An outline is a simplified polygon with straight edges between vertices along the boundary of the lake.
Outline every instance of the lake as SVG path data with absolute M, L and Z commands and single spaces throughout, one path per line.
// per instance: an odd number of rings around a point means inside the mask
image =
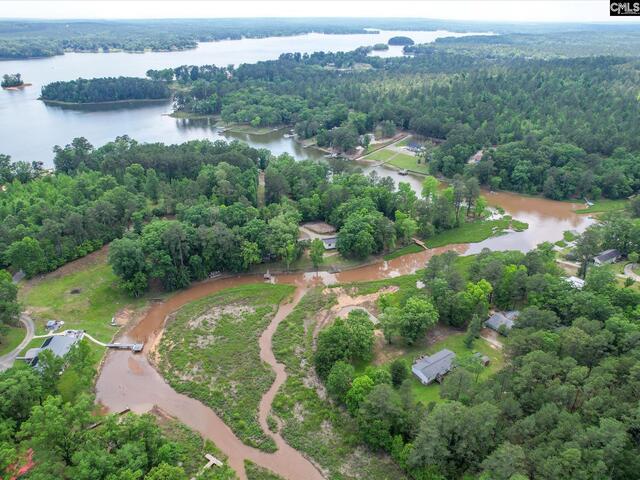
M 75 137 L 84 136 L 96 147 L 125 134 L 141 142 L 178 143 L 195 139 L 237 138 L 232 134 L 220 135 L 208 121 L 180 120 L 165 115 L 172 110 L 170 101 L 161 103 L 74 108 L 46 105 L 37 99 L 43 86 L 54 81 L 113 76 L 144 76 L 147 70 L 188 65 L 214 64 L 219 65 L 250 63 L 278 58 L 281 53 L 290 52 L 311 53 L 317 51 L 347 51 L 363 46 L 385 43 L 393 36 L 404 35 L 413 38 L 416 43 L 426 43 L 442 37 L 472 35 L 445 31 L 381 31 L 375 34 L 333 35 L 313 33 L 297 36 L 234 40 L 201 43 L 196 49 L 176 52 L 151 52 L 140 54 L 119 52 L 113 53 L 68 53 L 62 56 L 14 61 L 0 61 L 0 73 L 21 73 L 25 82 L 34 84 L 19 91 L 0 90 L 0 116 L 2 123 L 0 138 L 0 153 L 11 155 L 13 160 L 42 161 L 48 167 L 52 166 L 52 146 L 68 144 Z M 291 139 L 285 139 L 278 135 L 256 136 L 243 135 L 237 137 L 261 147 L 268 148 L 276 154 L 288 152 L 299 158 L 308 158 L 312 154 L 296 145 Z M 402 56 L 402 46 L 391 46 L 388 51 L 374 53 L 386 56 Z

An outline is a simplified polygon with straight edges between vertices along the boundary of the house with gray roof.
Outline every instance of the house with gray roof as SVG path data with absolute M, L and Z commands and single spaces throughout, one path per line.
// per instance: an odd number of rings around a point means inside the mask
M 519 316 L 519 311 L 509 311 L 505 312 L 496 312 L 492 315 L 486 320 L 484 325 L 488 328 L 500 333 L 502 329 L 503 330 L 510 330 L 514 326 L 515 320 Z
M 331 250 L 336 249 L 337 239 L 337 237 L 326 237 L 328 238 L 323 238 L 322 241 L 326 250 Z
M 618 250 L 614 249 L 610 249 L 599 253 L 594 259 L 594 265 L 602 265 L 616 262 L 622 255 Z
M 34 367 L 37 366 L 39 354 L 44 351 L 50 351 L 57 357 L 64 357 L 73 347 L 76 343 L 82 339 L 82 333 L 75 333 L 60 335 L 56 335 L 48 337 L 39 348 L 32 348 L 25 354 L 24 359 L 27 363 Z
M 444 349 L 430 356 L 424 356 L 418 359 L 412 366 L 412 371 L 425 386 L 435 381 L 440 382 L 444 376 L 453 368 L 453 361 L 455 357 L 455 353 L 447 349 Z

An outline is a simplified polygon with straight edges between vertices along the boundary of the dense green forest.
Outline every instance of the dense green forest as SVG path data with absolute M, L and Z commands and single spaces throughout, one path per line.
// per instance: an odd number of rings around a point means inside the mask
M 152 100 L 167 99 L 171 96 L 169 89 L 165 83 L 153 80 L 131 77 L 119 77 L 115 78 L 78 79 L 72 81 L 56 82 L 45 85 L 42 89 L 41 100 L 71 103 L 96 103 L 135 100 Z
M 178 111 L 220 114 L 225 121 L 251 124 L 257 126 L 291 124 L 300 138 L 316 138 L 318 145 L 349 151 L 363 141 L 363 134 L 386 122 L 421 135 L 446 140 L 426 158 L 433 173 L 449 177 L 467 172 L 475 175 L 484 185 L 532 194 L 543 194 L 554 199 L 590 197 L 624 198 L 640 189 L 640 146 L 638 84 L 640 73 L 637 61 L 623 57 L 601 56 L 583 58 L 543 60 L 494 56 L 487 53 L 455 51 L 428 46 L 411 58 L 381 58 L 368 56 L 368 47 L 345 53 L 284 54 L 277 60 L 236 67 L 182 66 L 170 71 L 148 72 L 190 87 L 176 94 L 175 105 Z M 481 162 L 471 166 L 467 160 L 481 148 L 485 153 Z M 355 68 L 367 64 L 369 69 Z
M 445 402 L 425 405 L 414 398 L 408 367 L 404 360 L 396 360 L 382 367 L 371 366 L 357 372 L 354 367 L 370 360 L 375 342 L 371 320 L 361 311 L 350 312 L 348 321 L 338 320 L 320 333 L 315 358 L 316 370 L 324 380 L 330 395 L 354 417 L 360 438 L 373 450 L 387 452 L 415 479 L 477 478 L 482 480 L 549 479 L 639 479 L 637 424 L 637 405 L 640 303 L 640 293 L 634 289 L 617 287 L 614 273 L 605 267 L 589 269 L 584 290 L 573 288 L 560 273 L 550 244 L 525 254 L 518 252 L 483 252 L 462 270 L 454 252 L 431 259 L 424 273 L 425 290 L 408 289 L 385 295 L 378 300 L 384 333 L 389 342 L 410 345 L 438 323 L 458 327 L 468 326 L 467 343 L 470 352 L 489 308 L 521 309 L 520 317 L 504 342 L 508 359 L 505 367 L 482 382 L 477 377 L 484 367 L 472 356 L 458 361 L 454 370 L 445 377 L 440 393 Z
M 296 160 L 285 154 L 275 158 L 269 151 L 251 148 L 241 143 L 194 141 L 178 145 L 140 144 L 126 137 L 121 137 L 97 149 L 81 137 L 64 147 L 54 147 L 56 172 L 50 176 L 32 168 L 27 178 L 18 178 L 6 156 L 5 190 L 0 196 L 0 248 L 3 265 L 30 276 L 55 269 L 116 239 L 111 245 L 110 260 L 126 289 L 136 295 L 144 291 L 151 280 L 158 280 L 167 290 L 179 289 L 216 271 L 244 271 L 256 263 L 278 261 L 287 267 L 300 256 L 305 244 L 298 241 L 298 224 L 302 221 L 324 220 L 339 228 L 337 248 L 345 258 L 363 259 L 409 243 L 415 233 L 425 238 L 468 222 L 483 221 L 486 205 L 475 177 L 459 178 L 447 189 L 438 192 L 436 179 L 428 177 L 420 199 L 405 182 L 396 186 L 391 179 L 361 175 L 348 164 Z M 258 169 L 264 169 L 264 203 L 258 203 Z

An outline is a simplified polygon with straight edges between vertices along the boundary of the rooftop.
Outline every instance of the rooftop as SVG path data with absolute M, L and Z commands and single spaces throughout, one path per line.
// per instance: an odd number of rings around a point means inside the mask
M 453 360 L 455 357 L 455 353 L 447 349 L 444 349 L 430 356 L 425 356 L 417 360 L 412 367 L 412 371 L 420 380 L 424 384 L 428 384 L 436 380 L 438 380 L 452 369 L 453 365 Z
M 520 313 L 517 311 L 508 311 L 506 312 L 496 312 L 492 315 L 485 322 L 485 326 L 494 330 L 498 331 L 503 325 L 505 329 L 510 330 L 514 325 L 514 321 Z
M 620 252 L 618 250 L 614 249 L 611 249 L 600 252 L 594 259 L 600 262 L 604 262 L 615 259 L 621 256 Z
M 29 361 L 34 367 L 37 363 L 39 354 L 43 351 L 47 350 L 52 352 L 56 357 L 64 357 L 82 337 L 81 335 L 64 334 L 66 335 L 56 335 L 46 338 L 41 347 L 30 349 L 25 356 L 25 360 Z

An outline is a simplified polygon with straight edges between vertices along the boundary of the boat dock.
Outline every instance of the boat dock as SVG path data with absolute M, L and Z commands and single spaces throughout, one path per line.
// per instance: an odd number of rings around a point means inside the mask
M 107 346 L 105 347 L 110 348 L 124 350 L 131 350 L 135 353 L 142 352 L 144 345 L 143 343 L 110 343 L 105 345 Z

